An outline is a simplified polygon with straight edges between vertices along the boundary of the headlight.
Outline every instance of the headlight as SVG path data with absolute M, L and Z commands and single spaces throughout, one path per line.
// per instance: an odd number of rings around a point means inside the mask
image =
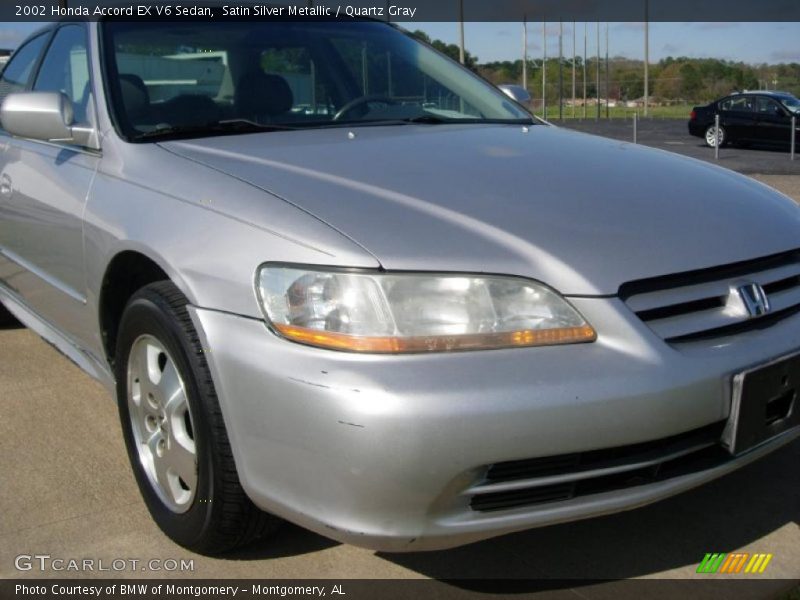
M 271 327 L 286 339 L 319 347 L 356 352 L 387 353 L 453 351 L 590 342 L 596 339 L 595 331 L 569 303 L 550 288 L 532 281 L 514 277 L 438 274 L 387 274 L 372 272 L 296 268 L 267 264 L 259 270 L 258 283 L 262 306 Z

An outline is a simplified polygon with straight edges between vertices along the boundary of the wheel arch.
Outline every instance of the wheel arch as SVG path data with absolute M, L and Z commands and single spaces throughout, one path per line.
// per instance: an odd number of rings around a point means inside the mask
M 185 284 L 160 258 L 156 258 L 138 249 L 121 249 L 109 260 L 104 271 L 98 295 L 98 317 L 102 343 L 107 362 L 113 367 L 118 332 L 122 314 L 129 300 L 138 290 L 147 285 L 159 281 L 171 281 L 189 298 Z

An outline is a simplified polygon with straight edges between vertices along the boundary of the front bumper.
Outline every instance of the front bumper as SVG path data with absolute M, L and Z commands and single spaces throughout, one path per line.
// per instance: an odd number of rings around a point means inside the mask
M 723 464 L 659 482 L 539 505 L 488 512 L 471 510 L 469 492 L 483 481 L 489 464 L 622 446 L 671 436 L 721 421 L 729 416 L 732 374 L 800 348 L 800 315 L 785 320 L 777 326 L 719 341 L 670 346 L 657 337 L 617 299 L 570 299 L 599 333 L 593 344 L 430 355 L 383 356 L 350 354 L 304 347 L 275 337 L 262 321 L 196 308 L 190 310 L 207 352 L 242 484 L 252 500 L 261 508 L 336 540 L 380 550 L 405 551 L 447 548 L 514 531 L 631 509 L 678 493 L 747 464 L 799 436 L 797 427 L 744 455 Z

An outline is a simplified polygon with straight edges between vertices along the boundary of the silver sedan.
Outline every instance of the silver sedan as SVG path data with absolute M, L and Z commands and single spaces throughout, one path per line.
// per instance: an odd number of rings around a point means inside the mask
M 199 552 L 219 553 L 270 533 L 284 518 L 341 541 L 392 551 L 445 548 L 521 529 L 629 509 L 673 495 L 738 468 L 800 436 L 800 210 L 785 196 L 732 172 L 663 152 L 561 130 L 538 121 L 512 99 L 429 47 L 385 22 L 306 21 L 212 23 L 58 23 L 35 33 L 15 52 L 0 81 L 0 299 L 8 310 L 108 387 L 116 397 L 133 470 L 153 520 L 176 542 Z

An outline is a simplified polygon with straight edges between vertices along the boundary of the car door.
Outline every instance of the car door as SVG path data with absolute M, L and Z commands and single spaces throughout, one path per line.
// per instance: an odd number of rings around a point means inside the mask
M 720 123 L 727 133 L 728 140 L 742 140 L 753 139 L 756 119 L 753 107 L 755 98 L 753 96 L 743 94 L 730 97 L 722 100 L 719 104 Z
M 756 134 L 759 141 L 775 144 L 790 144 L 790 139 L 791 119 L 787 112 L 779 103 L 772 99 L 767 97 L 762 96 L 757 98 L 756 105 L 756 113 L 758 118 Z
M 13 272 L 4 274 L 4 283 L 19 295 L 41 317 L 75 340 L 89 339 L 93 323 L 87 309 L 86 282 L 84 263 L 82 213 L 99 160 L 99 153 L 70 145 L 15 138 L 5 136 L 6 147 L 0 166 L 3 227 L 0 231 L 0 246 L 4 258 L 13 265 Z M 89 72 L 87 54 L 87 33 L 85 24 L 66 24 L 56 29 L 28 87 L 35 91 L 61 91 L 73 102 L 76 123 L 86 119 L 90 100 Z
M 12 201 L 12 189 L 9 183 L 10 179 L 5 172 L 7 152 L 11 138 L 0 126 L 0 284 L 15 290 L 19 284 L 19 279 L 24 271 L 19 265 L 8 258 L 17 231 L 16 222 L 19 216 Z M 51 34 L 46 32 L 28 40 L 14 52 L 0 78 L 0 104 L 9 93 L 27 91 Z

